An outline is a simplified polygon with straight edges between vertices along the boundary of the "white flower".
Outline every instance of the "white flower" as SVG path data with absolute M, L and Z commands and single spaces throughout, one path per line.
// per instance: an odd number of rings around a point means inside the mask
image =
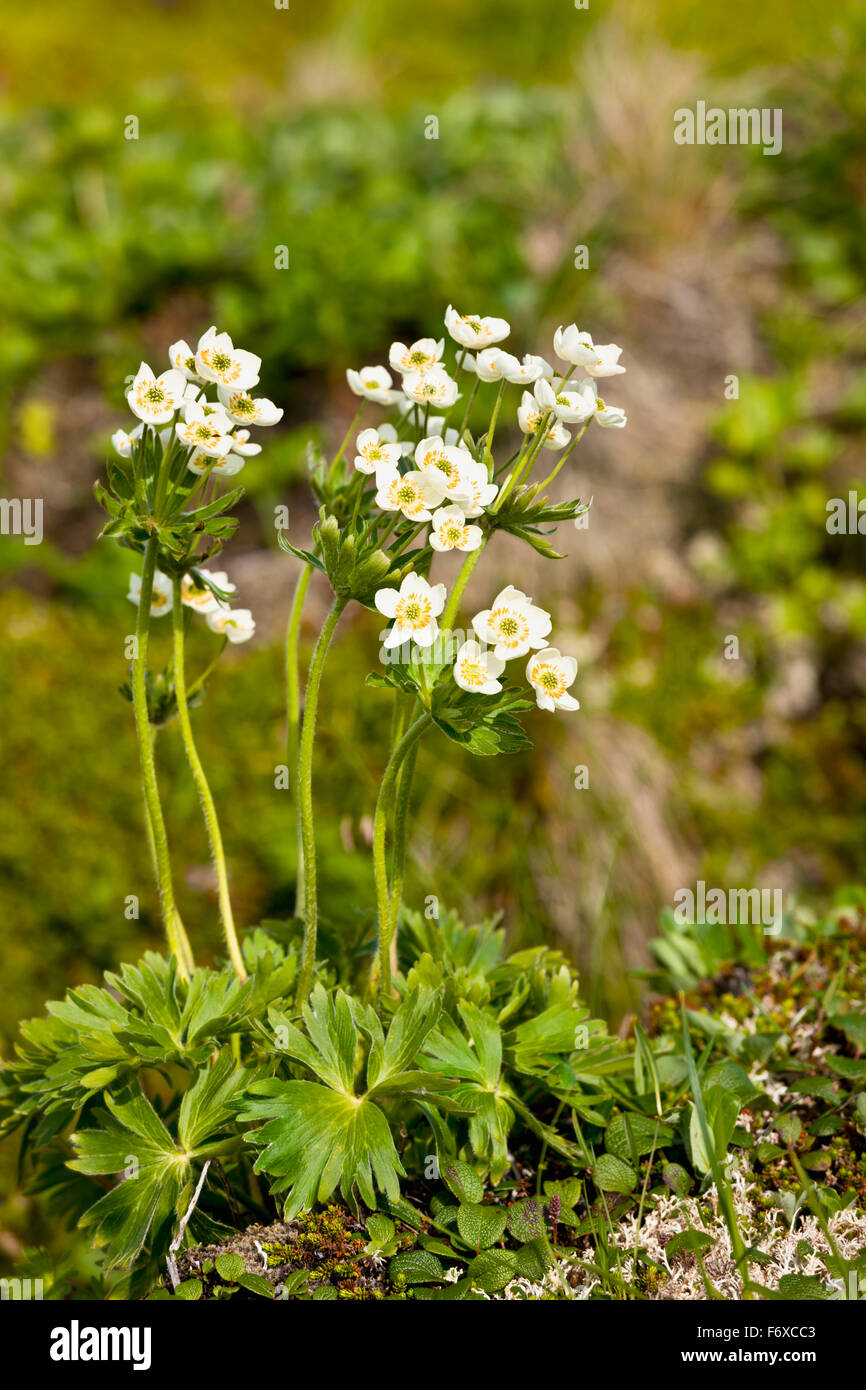
M 273 402 L 266 398 L 253 398 L 246 390 L 233 390 L 220 386 L 217 390 L 222 407 L 229 418 L 237 424 L 247 426 L 270 426 L 276 424 L 283 416 L 283 410 L 275 406 Z
M 173 368 L 181 372 L 188 381 L 193 383 L 204 384 L 204 378 L 199 375 L 196 369 L 195 352 L 184 340 L 180 340 L 170 346 L 168 355 Z
M 595 382 L 587 377 L 580 384 L 580 390 L 585 397 L 591 394 L 595 405 L 595 417 L 599 425 L 608 428 L 624 428 L 627 422 L 627 417 L 624 411 L 619 407 L 608 403 L 599 397 Z
M 377 473 L 377 491 L 375 499 L 377 506 L 386 511 L 400 511 L 410 520 L 419 522 L 431 519 L 430 507 L 436 507 L 443 501 L 445 494 L 442 477 L 437 477 L 434 470 L 411 472 L 401 476 L 395 465 L 392 469 L 383 468 Z
M 392 342 L 389 354 L 389 366 L 402 375 L 409 373 L 423 373 L 436 366 L 442 356 L 444 348 L 444 338 L 437 341 L 430 338 L 423 338 L 408 346 L 399 342 Z
M 223 604 L 206 585 L 199 585 L 195 575 L 188 573 L 183 576 L 181 583 L 181 593 L 182 603 L 200 613 L 205 615 L 227 605 Z M 213 572 L 205 568 L 199 568 L 198 573 L 208 579 L 218 588 L 225 593 L 232 594 L 236 593 L 236 586 L 231 583 L 226 572 Z
M 188 401 L 184 409 L 185 421 L 176 425 L 175 432 L 181 443 L 210 458 L 222 458 L 229 452 L 232 446 L 230 431 L 231 427 L 225 414 L 221 411 L 206 412 L 202 405 Z
M 541 377 L 536 380 L 533 390 L 534 397 L 539 406 L 545 411 L 552 411 L 556 403 L 556 393 L 551 381 Z
M 579 702 L 567 693 L 567 688 L 574 683 L 577 672 L 576 658 L 564 656 L 555 648 L 547 648 L 533 655 L 527 666 L 527 678 L 536 692 L 537 706 L 542 709 L 553 711 L 557 709 L 574 710 L 579 709 Z
M 371 474 L 383 468 L 387 470 L 395 468 L 403 454 L 403 446 L 397 442 L 386 442 L 382 437 L 382 430 L 366 429 L 357 435 L 356 444 L 355 468 L 365 474 Z
M 521 429 L 526 435 L 535 435 L 540 427 L 543 419 L 551 413 L 549 408 L 540 406 L 534 395 L 524 391 L 518 413 L 518 422 Z M 569 442 L 572 435 L 555 419 L 546 430 L 543 447 L 561 451 Z M 546 381 L 539 380 L 536 384 L 536 393 L 543 384 L 553 394 L 552 389 Z
M 350 388 L 355 395 L 383 405 L 390 405 L 398 394 L 392 390 L 392 378 L 387 369 L 381 366 L 364 366 L 359 373 L 351 369 L 347 369 L 346 376 Z
M 403 380 L 403 390 L 407 398 L 415 404 L 432 404 L 438 407 L 451 407 L 458 398 L 458 385 L 441 366 L 437 366 L 424 373 L 408 373 Z
M 457 451 L 466 454 L 466 458 L 461 463 L 459 478 L 451 494 L 453 501 L 457 503 L 468 517 L 475 517 L 481 515 L 497 496 L 499 489 L 498 485 L 488 480 L 487 470 L 483 463 L 475 461 L 467 451 Z
M 571 389 L 559 389 L 555 397 L 554 412 L 558 420 L 569 423 L 582 423 L 592 417 L 596 412 L 596 394 L 591 380 L 587 379 Z
M 470 639 L 463 643 L 456 655 L 453 671 L 455 681 L 463 689 L 474 693 L 489 694 L 498 693 L 502 688 L 501 683 L 497 678 L 505 670 L 505 663 L 474 640 Z
M 178 370 L 171 369 L 163 373 L 157 378 L 147 364 L 142 361 L 126 398 L 132 412 L 145 423 L 153 425 L 167 424 L 180 405 L 186 384 L 186 379 Z
M 439 584 L 431 587 L 425 578 L 413 572 L 404 577 L 399 590 L 392 588 L 379 589 L 375 596 L 376 607 L 385 616 L 393 620 L 393 625 L 384 642 L 386 650 L 400 645 L 411 639 L 418 647 L 430 647 L 435 641 L 439 631 L 436 619 L 443 611 L 446 594 L 445 585 Z
M 116 451 L 121 457 L 129 458 L 135 445 L 144 430 L 144 424 L 140 423 L 129 432 L 119 429 L 112 434 L 111 441 Z
M 622 349 L 614 344 L 595 345 L 589 333 L 579 331 L 574 323 L 565 328 L 559 327 L 554 336 L 554 347 L 558 356 L 574 365 L 584 367 L 592 377 L 605 377 L 623 373 L 627 370 L 618 364 Z
M 245 457 L 260 454 L 262 446 L 256 442 L 251 442 L 248 429 L 235 429 L 231 436 L 231 449 L 233 454 Z
M 503 319 L 492 317 L 480 317 L 476 315 L 461 315 L 449 304 L 445 316 L 445 325 L 451 337 L 464 347 L 479 351 L 505 339 L 510 331 L 510 325 Z
M 433 515 L 430 536 L 430 546 L 441 553 L 455 549 L 465 552 L 474 551 L 480 546 L 483 536 L 481 528 L 475 525 L 467 524 L 465 515 L 459 506 L 451 505 L 439 508 Z
M 150 612 L 152 616 L 159 616 L 171 611 L 173 604 L 173 587 L 171 579 L 159 570 L 154 573 L 152 590 Z M 141 576 L 135 573 L 130 575 L 129 584 L 128 598 L 135 606 L 140 606 L 141 592 Z
M 217 476 L 232 476 L 240 472 L 244 466 L 245 460 L 233 448 L 232 452 L 220 458 L 218 462 L 202 452 L 198 451 L 191 455 L 187 465 L 190 470 L 197 474 L 207 474 Z M 248 446 L 243 452 L 258 451 L 259 446 Z
M 489 382 L 520 379 L 514 375 L 520 372 L 521 364 L 517 358 L 499 348 L 489 348 L 478 352 L 470 369 L 474 369 L 481 381 Z M 464 365 L 469 365 L 472 356 L 468 353 Z
M 535 372 L 538 375 L 529 379 L 534 380 L 538 377 L 543 377 L 549 380 L 553 378 L 554 374 L 553 368 L 544 357 L 531 354 L 525 354 L 523 360 L 523 364 L 527 371 Z
M 543 647 L 552 625 L 550 615 L 542 609 L 532 604 L 531 598 L 512 586 L 508 586 L 498 594 L 491 609 L 480 612 L 472 620 L 472 626 L 479 639 L 494 647 L 494 656 L 504 661 L 525 655 L 532 649 Z
M 599 397 L 597 401 L 596 419 L 598 424 L 604 427 L 615 428 L 624 428 L 627 422 L 627 417 L 625 413 L 620 407 L 607 403 Z
M 226 636 L 231 643 L 236 644 L 249 640 L 254 635 L 256 624 L 249 609 L 232 609 L 226 604 L 222 604 L 206 614 L 207 626 L 216 633 Z
M 230 336 L 225 333 L 217 333 L 216 326 L 211 326 L 199 341 L 195 357 L 195 372 L 203 379 L 234 391 L 245 391 L 258 383 L 261 358 L 244 350 L 234 348 Z
M 458 445 L 446 443 L 439 435 L 431 435 L 420 441 L 415 449 L 415 464 L 422 473 L 432 472 L 435 480 L 442 488 L 444 495 L 451 500 L 455 500 L 466 492 L 466 488 L 461 486 L 465 481 L 466 465 L 473 461 L 467 449 L 460 449 Z

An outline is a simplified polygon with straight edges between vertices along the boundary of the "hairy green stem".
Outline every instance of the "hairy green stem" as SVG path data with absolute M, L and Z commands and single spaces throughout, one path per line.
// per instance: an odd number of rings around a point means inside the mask
M 159 795 L 153 744 L 146 693 L 146 674 L 153 585 L 159 541 L 155 535 L 146 543 L 136 626 L 136 653 L 133 663 L 132 684 L 133 704 L 148 825 L 148 837 L 152 851 L 164 925 L 169 949 L 176 958 L 182 975 L 188 979 L 194 968 L 190 944 L 175 900 L 167 836 Z
M 386 862 L 386 833 L 389 810 L 397 780 L 403 761 L 431 721 L 431 715 L 425 711 L 410 726 L 391 753 L 380 787 L 374 816 L 373 851 L 378 917 L 379 988 L 383 996 L 390 993 L 392 976 L 391 945 L 395 937 L 396 922 L 393 917 Z
M 348 597 L 338 597 L 334 601 L 319 635 L 312 655 L 308 674 L 298 752 L 297 784 L 299 834 L 299 856 L 304 859 L 301 867 L 303 887 L 304 929 L 301 968 L 297 987 L 296 1004 L 299 1010 L 306 1000 L 310 989 L 315 961 L 317 934 L 317 873 L 312 794 L 312 769 L 314 738 L 319 692 L 324 662 L 339 619 L 348 602 Z
M 304 604 L 312 575 L 312 567 L 304 563 L 295 586 L 286 633 L 285 658 L 287 705 L 287 723 L 286 756 L 289 773 L 290 793 L 297 815 L 297 792 L 295 782 L 299 747 L 300 725 L 300 684 L 298 655 L 301 623 Z M 296 877 L 296 893 L 295 916 L 303 916 L 303 864 L 300 835 L 298 830 L 298 859 Z
M 506 383 L 503 377 L 499 386 L 485 442 L 484 461 L 488 471 L 488 477 L 492 477 L 493 471 L 491 466 L 493 462 L 492 445 Z
M 173 621 L 175 694 L 183 746 L 198 793 L 210 843 L 211 855 L 217 878 L 219 907 L 222 925 L 229 956 L 235 971 L 242 982 L 246 980 L 246 973 L 234 923 L 224 849 L 215 804 L 194 739 L 187 698 L 185 672 L 184 614 L 182 602 L 181 576 L 174 577 Z
M 400 774 L 395 798 L 394 821 L 390 882 L 390 911 L 395 941 L 403 893 L 407 837 L 407 823 L 411 800 L 411 793 L 420 741 L 420 736 L 406 754 Z
M 468 553 L 462 565 L 450 595 L 442 617 L 441 626 L 442 630 L 446 631 L 452 628 L 463 593 L 480 558 L 489 540 L 489 535 L 485 535 L 477 549 Z

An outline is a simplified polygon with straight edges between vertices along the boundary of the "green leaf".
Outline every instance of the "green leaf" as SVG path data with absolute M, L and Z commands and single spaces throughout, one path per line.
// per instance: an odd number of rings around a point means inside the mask
M 237 1283 L 242 1287 L 253 1293 L 266 1298 L 273 1299 L 274 1295 L 274 1288 L 268 1280 L 260 1275 L 252 1273 L 245 1273 L 237 1277 Z
M 389 1274 L 392 1284 L 398 1275 L 402 1275 L 408 1284 L 438 1283 L 444 1281 L 444 1268 L 436 1255 L 426 1250 L 415 1249 L 397 1255 L 392 1258 L 389 1265 Z
M 178 1121 L 178 1137 L 182 1146 L 189 1151 L 194 1151 L 211 1135 L 234 1116 L 251 1073 L 235 1067 L 230 1048 L 226 1048 L 211 1067 L 201 1070 L 183 1096 Z
M 634 1162 L 644 1154 L 666 1146 L 674 1140 L 675 1132 L 670 1126 L 640 1113 L 621 1113 L 612 1118 L 605 1131 L 605 1146 L 608 1152 L 628 1162 Z
M 227 1253 L 216 1257 L 215 1262 L 216 1271 L 221 1279 L 231 1283 L 238 1282 L 240 1278 L 246 1271 L 245 1263 L 242 1257 L 235 1253 Z
M 794 1145 L 802 1133 L 802 1124 L 798 1116 L 792 1113 L 776 1115 L 774 1123 L 776 1129 L 785 1144 Z
M 779 1281 L 778 1290 L 783 1297 L 795 1301 L 825 1301 L 829 1299 L 830 1295 L 828 1290 L 817 1277 L 798 1274 L 789 1274 L 781 1277 Z
M 201 1281 L 193 1278 L 180 1282 L 174 1291 L 174 1297 L 179 1298 L 185 1301 L 195 1301 L 201 1298 L 203 1290 L 203 1286 Z
M 505 1208 L 493 1206 L 486 1206 L 476 1203 L 461 1203 L 457 1215 L 457 1226 L 462 1239 L 471 1247 L 478 1251 L 494 1244 L 501 1239 L 506 1227 L 507 1215 Z
M 108 1269 L 131 1262 L 139 1255 L 152 1229 L 168 1244 L 168 1228 L 191 1168 L 191 1156 L 179 1150 L 147 1098 L 140 1093 L 124 1104 L 105 1096 L 110 1113 L 98 1110 L 94 1116 L 99 1127 L 81 1130 L 71 1138 L 79 1156 L 67 1165 L 76 1171 L 93 1175 L 129 1174 L 84 1213 L 80 1225 L 94 1229 L 97 1242 L 106 1247 Z
M 522 1277 L 535 1281 L 542 1279 L 547 1270 L 553 1267 L 555 1259 L 546 1237 L 540 1236 L 525 1244 L 516 1252 L 517 1262 L 517 1273 Z
M 593 1174 L 596 1184 L 601 1191 L 627 1194 L 634 1190 L 637 1183 L 637 1175 L 634 1169 L 621 1159 L 611 1154 L 603 1154 L 597 1160 L 593 1169 Z
M 366 1226 L 372 1241 L 377 1247 L 382 1247 L 388 1244 L 395 1234 L 396 1228 L 394 1222 L 387 1216 L 381 1213 L 373 1213 L 366 1219 Z
M 507 1220 L 508 1230 L 516 1240 L 522 1243 L 531 1241 L 545 1234 L 542 1204 L 536 1199 L 524 1199 L 508 1207 Z
M 724 1160 L 738 1118 L 740 1106 L 736 1096 L 716 1084 L 702 1091 L 702 1103 L 707 1129 L 704 1128 L 704 1119 L 695 1103 L 691 1108 L 689 1132 L 693 1161 L 700 1172 L 705 1174 L 711 1172 L 714 1164 Z M 708 1151 L 707 1142 L 713 1146 Z
M 847 1038 L 855 1047 L 866 1048 L 866 1012 L 851 1011 L 846 1013 L 832 1015 L 827 1022 L 834 1028 L 843 1032 Z
M 516 1252 L 492 1249 L 483 1251 L 468 1264 L 467 1275 L 473 1286 L 488 1293 L 502 1291 L 518 1274 L 518 1261 Z
M 477 1203 L 481 1201 L 484 1191 L 483 1183 L 481 1179 L 470 1166 L 459 1160 L 450 1160 L 441 1167 L 441 1177 L 453 1194 L 462 1203 Z
M 825 1058 L 828 1068 L 846 1080 L 859 1081 L 866 1079 L 866 1059 L 852 1059 L 834 1055 L 830 1055 Z
M 688 1173 L 681 1165 L 674 1163 L 667 1163 L 662 1170 L 662 1180 L 675 1195 L 684 1196 L 688 1194 L 691 1186 L 691 1181 Z
M 399 1176 L 405 1176 L 384 1112 L 372 1101 L 336 1092 L 316 1083 L 300 1081 L 271 1081 L 252 1084 L 242 1119 L 269 1121 L 249 1136 L 250 1142 L 265 1146 L 255 1163 L 256 1171 L 264 1171 L 278 1178 L 272 1190 L 290 1189 L 284 1210 L 287 1221 L 318 1202 L 326 1202 L 338 1185 L 346 1201 L 354 1205 L 356 1189 L 366 1206 L 376 1208 L 374 1182 L 391 1199 L 399 1198 Z
M 690 1229 L 672 1236 L 665 1246 L 665 1254 L 669 1257 L 685 1251 L 696 1254 L 702 1254 L 712 1248 L 716 1242 L 708 1233 L 692 1229 Z

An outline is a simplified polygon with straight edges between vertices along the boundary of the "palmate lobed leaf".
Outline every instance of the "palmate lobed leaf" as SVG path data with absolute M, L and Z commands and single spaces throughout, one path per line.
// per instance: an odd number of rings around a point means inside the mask
M 167 1245 L 172 1220 L 188 1200 L 191 1191 L 194 1161 L 233 1118 L 250 1073 L 236 1067 L 228 1048 L 211 1065 L 201 1070 L 185 1093 L 178 1118 L 177 1142 L 140 1088 L 129 1100 L 117 1101 L 106 1095 L 107 1109 L 94 1112 L 94 1127 L 82 1129 L 71 1138 L 78 1156 L 67 1164 L 72 1170 L 93 1176 L 125 1175 L 122 1180 L 84 1213 L 80 1225 L 93 1229 L 96 1241 L 106 1247 L 108 1269 L 135 1259 L 148 1240 Z
M 376 1208 L 374 1182 L 391 1201 L 400 1198 L 399 1177 L 405 1175 L 384 1113 L 374 1101 L 341 1093 L 313 1081 L 255 1083 L 249 1090 L 253 1096 L 261 1094 L 263 1099 L 248 1101 L 241 1115 L 241 1120 L 268 1120 L 248 1138 L 251 1142 L 265 1146 L 254 1167 L 275 1177 L 274 1192 L 290 1189 L 285 1206 L 286 1220 L 330 1197 L 338 1186 L 346 1202 L 356 1204 L 355 1189 L 369 1208 Z
M 290 1189 L 286 1205 L 287 1217 L 327 1198 L 339 1187 L 346 1201 L 354 1205 L 357 1193 L 367 1206 L 375 1207 L 375 1187 L 393 1201 L 399 1198 L 399 1177 L 404 1175 L 386 1117 L 377 1102 L 390 1094 L 444 1108 L 454 1104 L 442 1092 L 453 1089 L 451 1078 L 434 1076 L 412 1064 L 439 1017 L 439 994 L 429 989 L 413 990 L 394 1012 L 386 1034 L 375 1012 L 339 990 L 330 996 L 320 983 L 302 1012 L 306 1034 L 274 1010 L 270 1016 L 285 1052 L 312 1071 L 318 1081 L 268 1079 L 255 1084 L 241 1118 L 267 1121 L 249 1140 L 264 1147 L 255 1165 L 278 1179 L 273 1190 Z M 369 1042 L 366 1093 L 356 1095 L 355 1078 L 360 1044 L 363 1037 Z

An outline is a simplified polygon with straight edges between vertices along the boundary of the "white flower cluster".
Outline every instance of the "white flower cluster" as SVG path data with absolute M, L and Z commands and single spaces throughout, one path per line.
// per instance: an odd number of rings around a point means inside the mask
M 576 678 L 578 661 L 545 644 L 552 627 L 551 617 L 520 590 L 509 585 L 496 596 L 492 608 L 481 611 L 471 619 L 476 637 L 464 641 L 455 655 L 453 670 L 454 681 L 463 689 L 476 694 L 498 694 L 502 688 L 500 678 L 508 661 L 532 653 L 526 669 L 527 678 L 535 693 L 538 707 L 549 711 L 579 709 L 579 703 L 566 692 Z M 383 645 L 388 650 L 410 642 L 420 648 L 431 648 L 439 635 L 438 619 L 445 605 L 446 589 L 442 583 L 431 586 L 423 576 L 411 573 L 404 578 L 399 589 L 382 588 L 375 595 L 376 608 L 393 623 Z
M 232 609 L 230 604 L 218 598 L 206 584 L 199 584 L 196 576 L 206 579 L 223 592 L 233 595 L 237 590 L 224 571 L 212 571 L 199 566 L 195 574 L 185 574 L 181 582 L 181 597 L 183 605 L 204 616 L 209 629 L 236 644 L 248 640 L 255 633 L 255 623 L 250 609 Z M 158 570 L 154 574 L 150 614 L 157 616 L 167 613 L 173 608 L 173 586 L 170 577 Z M 141 578 L 137 573 L 130 576 L 129 600 L 138 606 L 140 602 Z
M 444 339 L 423 338 L 409 345 L 394 341 L 389 352 L 389 367 L 369 366 L 346 374 L 353 393 L 383 406 L 395 406 L 405 423 L 413 413 L 425 436 L 415 444 L 401 439 L 392 424 L 362 431 L 356 439 L 355 468 L 363 474 L 376 474 L 376 505 L 421 525 L 430 522 L 429 544 L 436 551 L 474 551 L 484 542 L 481 526 L 470 523 L 496 500 L 500 489 L 457 431 L 447 429 L 448 415 L 429 415 L 431 405 L 449 410 L 459 398 L 458 383 L 443 366 Z M 523 393 L 516 420 L 524 435 L 536 437 L 543 430 L 538 446 L 560 451 L 573 441 L 566 424 L 585 428 L 592 419 L 608 429 L 625 427 L 625 411 L 599 397 L 596 380 L 624 373 L 618 345 L 597 343 L 574 324 L 556 329 L 554 353 L 571 367 L 557 374 L 544 357 L 525 353 L 522 360 L 496 345 L 509 336 L 510 326 L 504 319 L 460 314 L 450 305 L 444 317 L 449 335 L 458 346 L 457 368 L 474 374 L 480 382 L 532 386 Z M 551 629 L 551 617 L 511 585 L 498 594 L 491 609 L 477 614 L 471 622 L 477 638 L 465 641 L 455 657 L 454 678 L 463 689 L 483 694 L 499 693 L 506 661 L 532 652 L 526 671 L 541 709 L 578 709 L 578 702 L 567 693 L 577 674 L 577 661 L 544 644 Z M 375 599 L 378 610 L 394 623 L 383 644 L 389 650 L 409 641 L 424 649 L 435 642 L 446 597 L 446 588 L 412 572 L 398 589 L 380 589 Z M 392 371 L 402 376 L 402 389 L 394 389 Z M 571 379 L 576 367 L 588 374 L 577 382 Z M 403 459 L 412 459 L 407 471 L 400 470 Z
M 283 411 L 266 398 L 254 396 L 253 389 L 259 382 L 260 357 L 234 346 L 229 335 L 211 326 L 193 349 L 183 340 L 173 343 L 169 350 L 170 368 L 158 376 L 143 361 L 127 393 L 128 404 L 141 423 L 129 432 L 119 429 L 112 436 L 112 443 L 119 456 L 130 459 L 146 427 L 156 428 L 164 451 L 174 438 L 188 451 L 187 466 L 193 473 L 207 477 L 234 476 L 244 467 L 245 459 L 261 452 L 261 445 L 251 441 L 249 426 L 270 426 L 282 419 Z M 182 602 L 205 616 L 209 627 L 235 643 L 246 641 L 256 629 L 249 609 L 233 609 L 187 573 L 182 584 Z M 151 613 L 156 616 L 171 611 L 173 601 L 171 578 L 157 570 L 154 579 Z M 209 578 L 221 591 L 236 592 L 224 572 L 213 574 L 200 568 L 197 573 Z M 132 575 L 128 597 L 135 605 L 140 602 L 141 576 Z M 216 400 L 207 400 L 207 388 L 216 386 Z

